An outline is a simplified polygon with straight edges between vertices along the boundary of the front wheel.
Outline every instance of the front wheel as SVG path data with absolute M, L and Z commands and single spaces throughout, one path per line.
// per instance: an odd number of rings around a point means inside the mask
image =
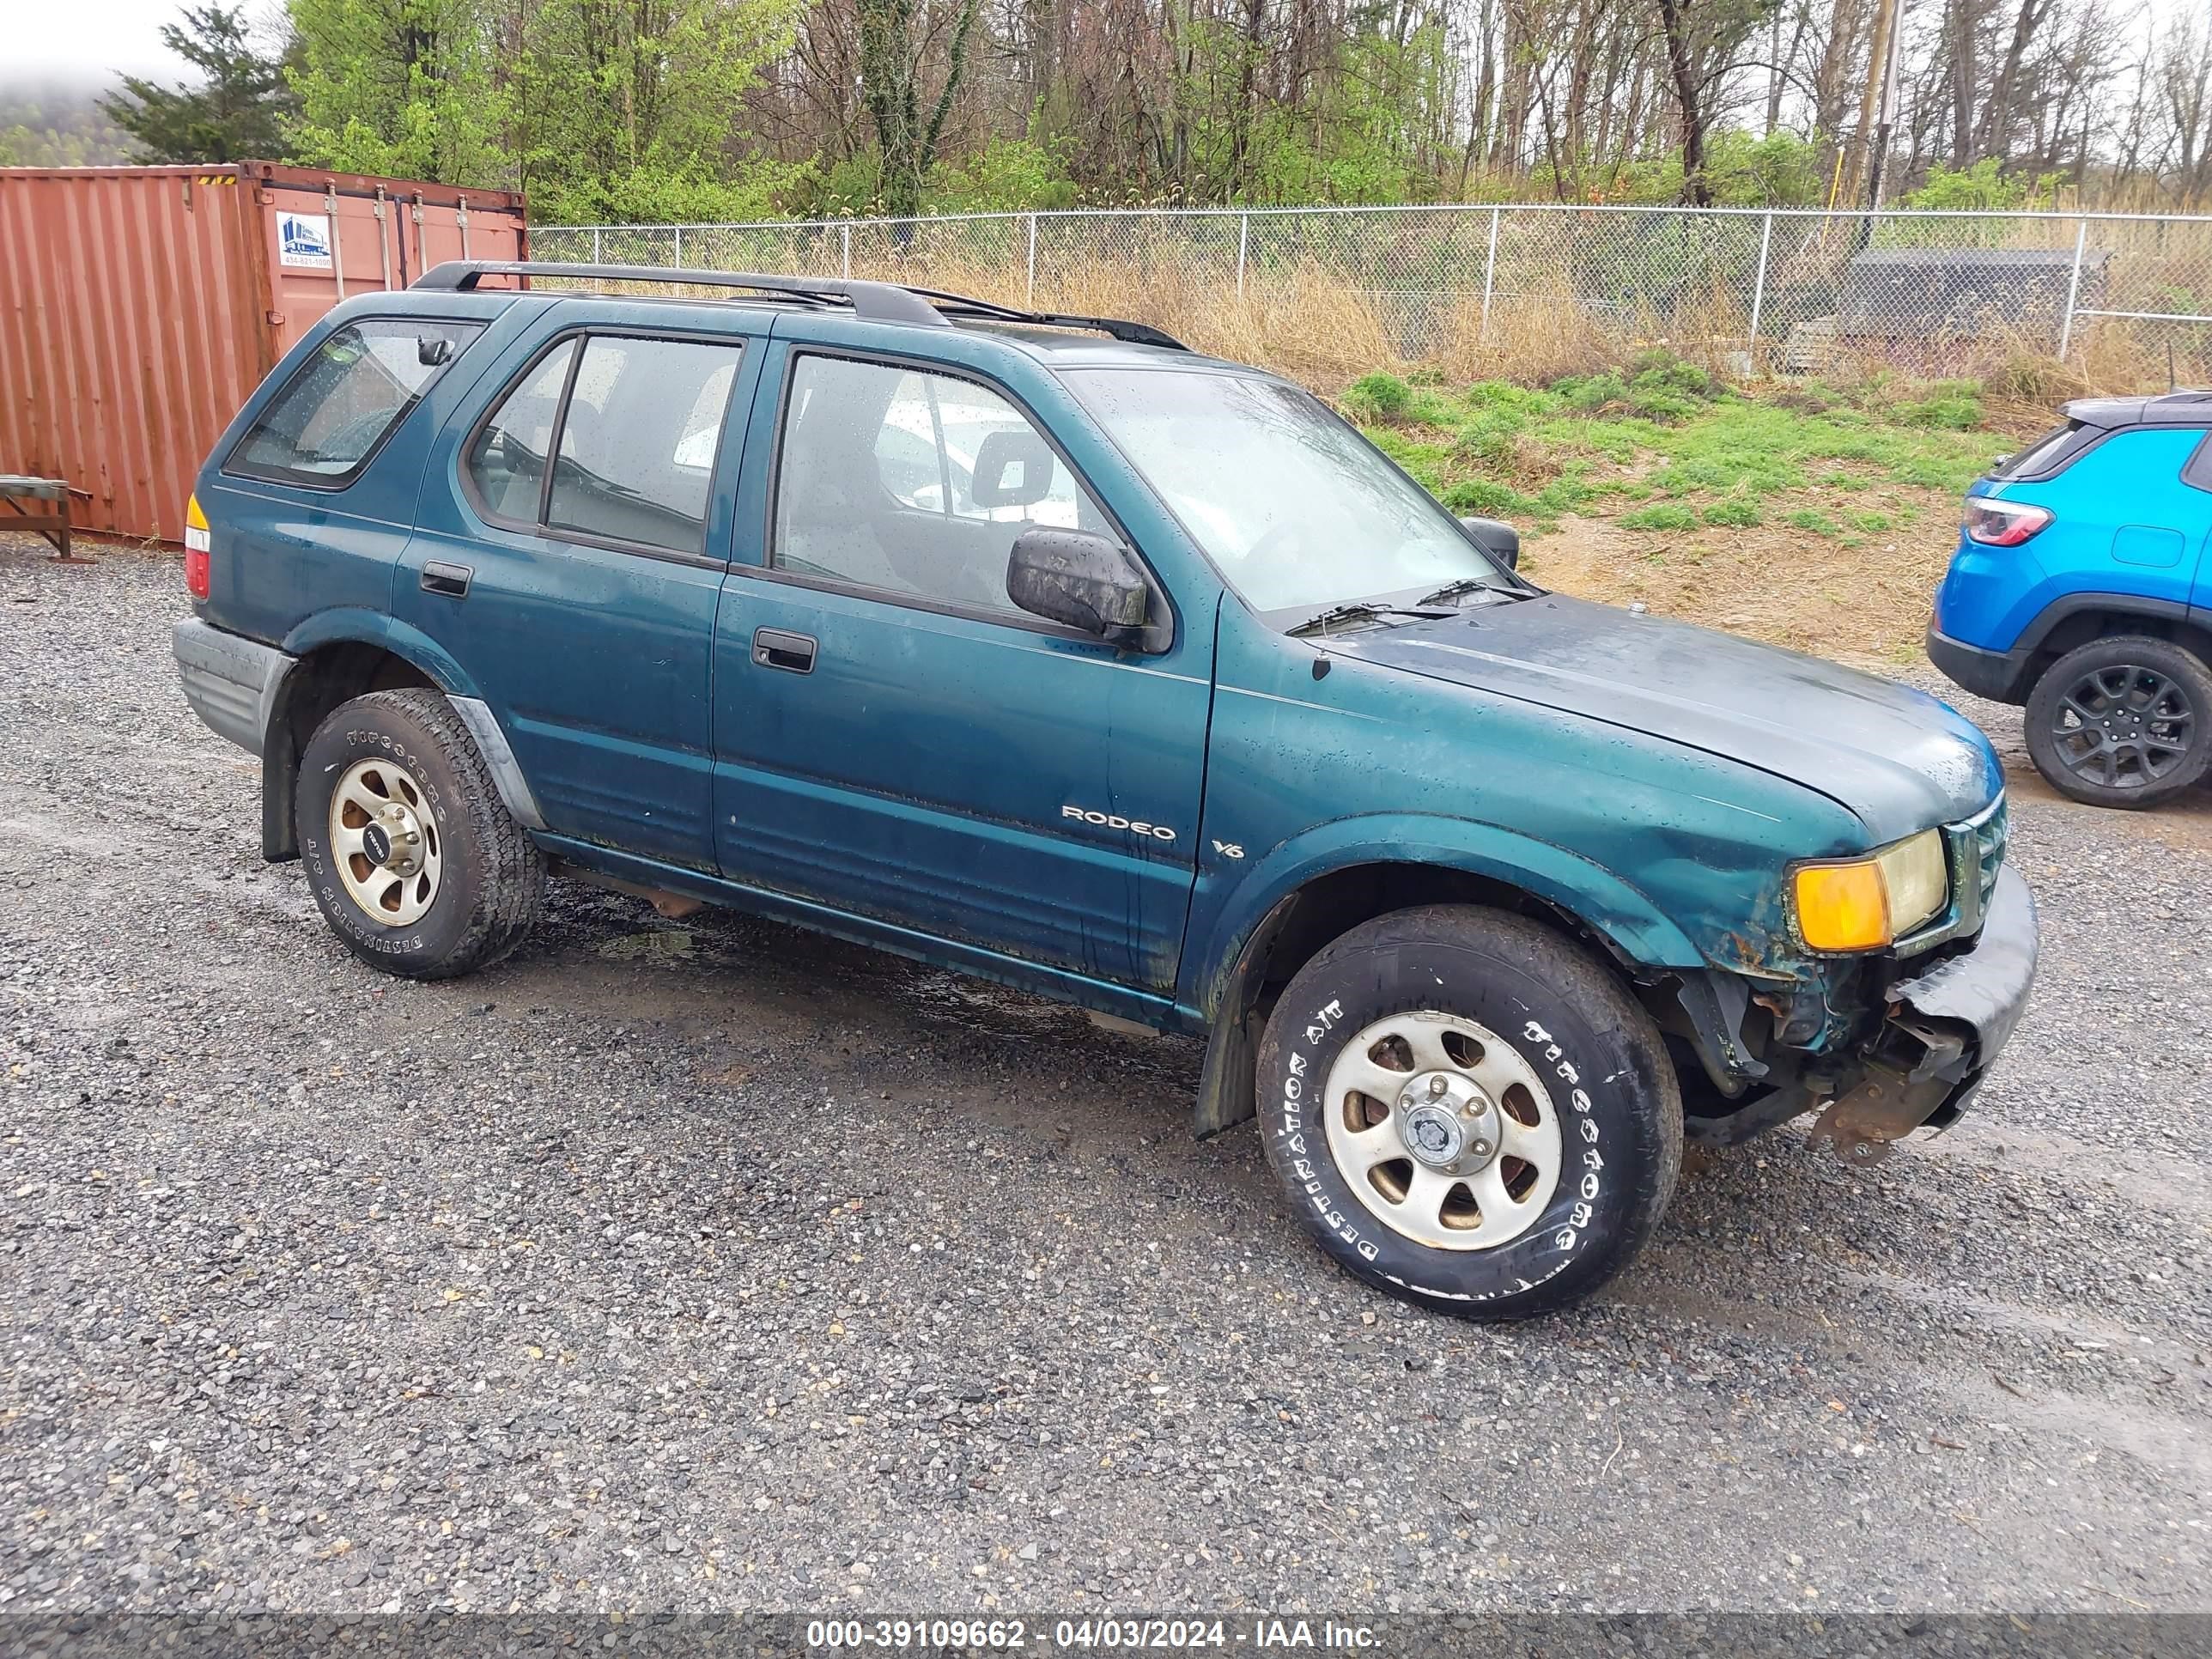
M 2212 671 L 2191 651 L 2163 640 L 2142 635 L 2099 639 L 2064 654 L 2039 677 L 2028 700 L 2023 721 L 2029 755 L 2041 775 L 2062 793 L 2087 805 L 2145 809 L 2172 799 L 2200 781 L 2212 765 Z
M 325 719 L 303 750 L 296 798 L 296 835 L 316 901 L 331 930 L 358 957 L 387 972 L 419 980 L 454 977 L 496 963 L 514 950 L 532 928 L 542 903 L 545 877 L 544 859 L 506 809 L 475 743 L 447 698 L 427 688 L 373 692 L 342 705 Z
M 1352 1273 L 1401 1298 L 1469 1317 L 1500 1321 L 1553 1310 L 1588 1295 L 1626 1265 L 1656 1228 L 1679 1175 L 1683 1132 L 1679 1089 L 1656 1028 L 1601 965 L 1559 934 L 1507 912 L 1438 905 L 1391 913 L 1353 929 L 1316 954 L 1286 987 L 1270 1018 L 1258 1060 L 1261 1116 L 1268 1159 L 1321 1248 Z

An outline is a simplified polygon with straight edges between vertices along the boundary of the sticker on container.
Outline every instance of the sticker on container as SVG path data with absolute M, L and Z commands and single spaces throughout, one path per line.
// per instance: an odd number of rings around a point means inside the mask
M 286 213 L 278 215 L 281 265 L 290 267 L 324 270 L 333 270 L 330 216 L 324 215 Z

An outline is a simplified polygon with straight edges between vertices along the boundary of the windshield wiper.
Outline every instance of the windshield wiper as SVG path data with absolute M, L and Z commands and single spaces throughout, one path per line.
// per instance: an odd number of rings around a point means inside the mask
M 1508 591 L 1486 579 L 1468 577 L 1455 580 L 1416 602 L 1422 605 L 1432 605 L 1459 599 L 1470 594 L 1480 592 L 1504 593 Z
M 1373 602 L 1357 602 L 1338 605 L 1318 614 L 1287 630 L 1290 636 L 1298 636 L 1315 630 L 1326 634 L 1332 624 L 1375 619 L 1388 616 L 1398 616 L 1421 618 L 1435 618 L 1450 614 L 1431 609 L 1419 609 L 1389 605 Z

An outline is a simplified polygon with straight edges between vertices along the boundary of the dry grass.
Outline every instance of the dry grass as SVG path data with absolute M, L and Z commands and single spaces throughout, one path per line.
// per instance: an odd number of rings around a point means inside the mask
M 1846 501 L 1865 499 L 1854 489 L 1795 491 L 1771 501 L 1771 522 L 1751 528 L 1702 527 L 1682 534 L 1662 536 L 1628 531 L 1606 518 L 1568 516 L 1555 532 L 1530 543 L 1523 565 L 1536 580 L 1565 592 L 1611 604 L 1644 603 L 1654 612 L 1869 668 L 1891 670 L 1917 659 L 1930 597 L 1953 550 L 1951 500 L 1934 491 L 1899 491 L 1896 495 L 1922 500 L 1928 509 L 1916 523 L 1847 543 L 1790 528 L 1784 515 L 1795 507 L 1838 514 Z
M 1600 315 L 1576 300 L 1563 274 L 1553 290 L 1495 296 L 1486 317 L 1480 292 L 1465 292 L 1436 314 L 1411 320 L 1318 259 L 1250 274 L 1240 295 L 1234 266 L 1194 258 L 1188 247 L 1165 241 L 1129 248 L 1122 256 L 1060 262 L 1040 272 L 1033 296 L 1023 250 L 1010 246 L 998 258 L 920 242 L 902 253 L 854 254 L 853 275 L 967 293 L 1004 303 L 1144 319 L 1211 354 L 1271 368 L 1331 396 L 1365 372 L 1433 369 L 1453 383 L 1498 379 L 1534 386 L 1615 366 L 1638 349 L 1656 343 L 1731 380 L 1741 377 L 1747 323 L 1740 298 L 1724 286 L 1677 295 L 1665 315 L 1647 310 Z M 2062 362 L 2039 328 L 1953 341 L 1903 338 L 1835 349 L 1819 377 L 1842 385 L 1883 379 L 1979 380 L 1992 412 L 2017 413 L 2033 427 L 2069 397 L 2160 392 L 2173 385 L 2212 385 L 2212 329 L 2085 318 Z M 1771 369 L 1776 343 L 1762 343 L 1760 368 Z
M 1179 246 L 1135 247 L 1124 258 L 1079 260 L 1040 273 L 1035 303 L 1071 312 L 1133 317 L 1160 326 L 1207 353 L 1276 369 L 1330 395 L 1364 372 L 1433 368 L 1452 382 L 1497 379 L 1535 386 L 1615 365 L 1636 349 L 1656 343 L 1723 374 L 1740 368 L 1747 320 L 1739 297 L 1725 288 L 1678 296 L 1667 315 L 1645 312 L 1601 316 L 1576 301 L 1563 278 L 1555 291 L 1496 297 L 1486 321 L 1480 293 L 1467 293 L 1421 327 L 1405 330 L 1370 294 L 1316 259 L 1249 276 L 1240 295 L 1233 264 L 1214 269 Z M 2171 384 L 2212 384 L 2212 331 L 2086 319 L 2062 363 L 2042 333 L 2029 330 L 1958 342 L 1901 340 L 1836 353 L 1823 377 L 1847 380 L 1884 375 L 1980 380 L 1993 405 L 2033 404 L 2045 413 L 2069 397 L 2162 391 Z M 918 246 L 902 256 L 855 258 L 854 275 L 962 291 L 1015 306 L 1032 302 L 1024 258 L 978 259 Z
M 1480 295 L 1468 295 L 1449 315 L 1437 363 L 1448 378 L 1456 380 L 1504 380 L 1527 385 L 1547 385 L 1562 377 L 1594 372 L 1620 361 L 1621 342 L 1599 326 L 1594 317 L 1572 302 L 1564 288 L 1556 295 L 1518 297 L 1492 305 L 1486 324 Z

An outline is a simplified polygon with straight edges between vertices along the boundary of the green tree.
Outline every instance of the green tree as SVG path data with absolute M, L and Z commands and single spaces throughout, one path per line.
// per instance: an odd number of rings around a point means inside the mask
M 801 0 L 538 0 L 520 24 L 520 51 L 507 74 L 505 111 L 520 182 L 546 219 L 723 219 L 763 216 L 806 166 L 750 160 L 734 138 L 743 127 L 744 100 L 764 64 L 790 48 Z
M 2056 192 L 2057 174 L 2032 179 L 2006 173 L 1998 157 L 1984 157 L 1966 168 L 1954 169 L 1939 163 L 1931 166 L 1922 186 L 1902 196 L 1900 205 L 1917 209 L 1996 210 L 2012 209 L 2036 210 L 2045 206 Z
M 855 0 L 859 18 L 859 61 L 861 99 L 875 131 L 881 158 L 882 210 L 891 216 L 910 216 L 920 212 L 925 182 L 937 157 L 943 131 L 966 72 L 969 51 L 980 11 L 980 0 L 958 0 L 944 78 L 926 116 L 922 112 L 921 64 L 929 35 L 921 0 Z
M 513 168 L 496 138 L 503 107 L 492 76 L 493 18 L 489 0 L 288 0 L 296 43 L 287 72 L 301 107 L 291 140 L 295 158 L 309 165 L 475 185 L 500 185 L 510 182 Z
M 282 154 L 282 123 L 289 104 L 280 64 L 252 48 L 243 9 L 213 5 L 183 7 L 180 23 L 164 24 L 159 33 L 164 46 L 201 72 L 202 82 L 165 88 L 143 77 L 124 76 L 120 90 L 100 100 L 101 112 L 135 138 L 142 162 L 216 163 Z

